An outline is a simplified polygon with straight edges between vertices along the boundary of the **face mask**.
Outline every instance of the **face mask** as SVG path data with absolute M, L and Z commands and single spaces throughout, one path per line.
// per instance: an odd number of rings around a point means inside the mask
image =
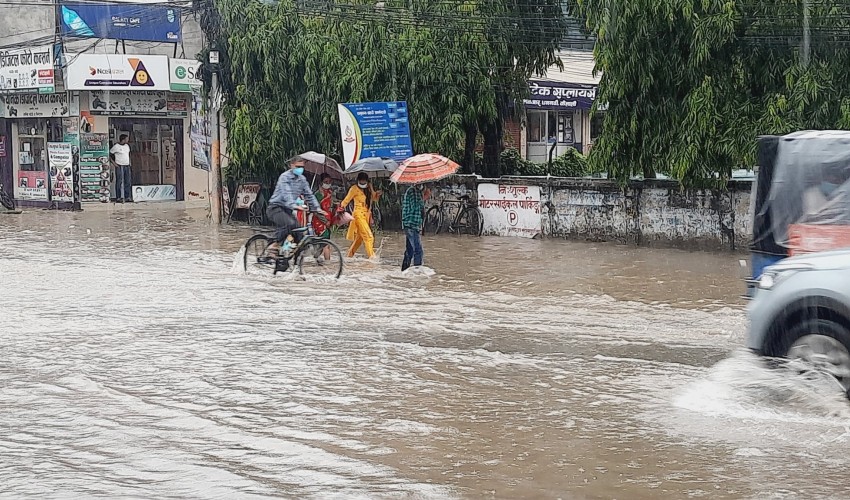
M 363 189 L 367 188 L 368 184 L 369 183 L 358 183 L 358 188 L 359 186 L 362 190 Z
M 302 167 L 297 167 L 293 169 L 294 173 L 299 176 L 303 175 L 304 171 L 304 168 Z
M 322 188 L 326 190 L 331 189 L 332 185 L 333 184 L 327 183 L 323 183 L 322 186 Z

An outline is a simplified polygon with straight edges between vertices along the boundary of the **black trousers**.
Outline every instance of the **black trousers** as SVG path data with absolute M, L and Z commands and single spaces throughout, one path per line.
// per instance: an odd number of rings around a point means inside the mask
M 292 231 L 298 227 L 298 221 L 293 215 L 291 211 L 283 207 L 276 205 L 270 205 L 267 210 L 267 216 L 278 229 L 275 235 L 275 240 L 280 243 L 283 243 L 286 239 L 288 235 L 292 234 Z

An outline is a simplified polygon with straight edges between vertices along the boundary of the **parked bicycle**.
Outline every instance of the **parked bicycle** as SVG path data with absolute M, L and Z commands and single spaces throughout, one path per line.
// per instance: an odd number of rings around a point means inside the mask
M 13 198 L 6 193 L 4 187 L 2 183 L 0 183 L 0 204 L 8 210 L 13 211 L 16 209 L 16 204 Z
M 439 234 L 445 228 L 449 233 L 468 234 L 474 236 L 481 236 L 483 232 L 483 215 L 480 210 L 470 199 L 469 195 L 465 195 L 456 200 L 448 200 L 442 195 L 439 204 L 428 209 L 426 213 L 423 228 L 423 233 Z M 452 219 L 450 205 L 459 204 L 458 208 Z
M 278 257 L 268 255 L 268 247 L 275 239 L 269 234 L 257 234 L 248 239 L 244 246 L 243 266 L 246 272 L 253 268 L 267 270 L 273 270 L 273 274 L 290 270 L 295 271 L 302 275 L 310 275 L 323 276 L 336 279 L 341 276 L 343 268 L 343 254 L 336 244 L 329 240 L 317 237 L 312 227 L 311 218 L 307 218 L 307 226 L 295 229 L 294 233 L 303 235 L 301 241 L 292 248 L 286 248 L 286 243 L 281 247 Z

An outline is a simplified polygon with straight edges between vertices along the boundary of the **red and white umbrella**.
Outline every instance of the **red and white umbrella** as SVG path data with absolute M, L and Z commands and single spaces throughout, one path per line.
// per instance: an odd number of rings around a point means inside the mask
M 436 181 L 454 174 L 459 170 L 460 166 L 451 160 L 441 155 L 427 153 L 414 156 L 402 162 L 390 178 L 391 182 L 403 184 L 418 184 Z

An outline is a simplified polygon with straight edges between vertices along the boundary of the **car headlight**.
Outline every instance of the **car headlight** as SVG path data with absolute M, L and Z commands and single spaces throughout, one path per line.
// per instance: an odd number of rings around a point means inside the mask
M 797 272 L 809 270 L 813 269 L 813 266 L 806 264 L 778 264 L 780 265 L 770 266 L 764 271 L 759 279 L 758 287 L 765 290 L 769 290 L 775 287 L 780 282 L 786 279 Z

